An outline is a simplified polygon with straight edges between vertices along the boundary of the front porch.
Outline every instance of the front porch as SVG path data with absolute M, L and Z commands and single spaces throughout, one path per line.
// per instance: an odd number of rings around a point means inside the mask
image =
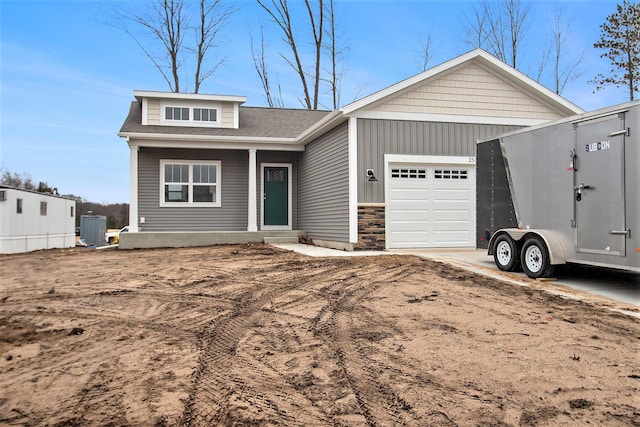
M 174 231 L 152 232 L 140 232 L 120 233 L 119 249 L 130 249 L 153 248 L 209 246 L 223 244 L 237 244 L 253 242 L 262 242 L 267 241 L 283 243 L 288 242 L 297 242 L 301 236 L 306 236 L 306 232 L 299 230 L 294 230 L 290 231 Z

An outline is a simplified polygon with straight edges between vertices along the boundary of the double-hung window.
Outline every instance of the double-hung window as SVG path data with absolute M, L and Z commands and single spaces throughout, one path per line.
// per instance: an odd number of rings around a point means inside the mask
M 160 206 L 181 206 L 214 207 L 221 206 L 220 189 L 221 161 L 196 161 L 174 160 L 161 160 L 160 164 L 161 174 L 161 183 Z

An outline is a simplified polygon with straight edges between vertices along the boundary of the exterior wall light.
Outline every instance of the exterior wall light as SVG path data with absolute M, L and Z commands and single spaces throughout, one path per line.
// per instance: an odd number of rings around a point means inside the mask
M 378 181 L 376 177 L 373 169 L 367 169 L 366 172 L 367 177 L 369 182 L 374 182 Z

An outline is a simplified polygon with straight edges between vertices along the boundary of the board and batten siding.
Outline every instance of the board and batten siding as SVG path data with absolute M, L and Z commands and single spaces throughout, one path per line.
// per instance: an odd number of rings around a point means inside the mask
M 370 111 L 382 112 L 439 114 L 533 119 L 546 120 L 552 120 L 564 117 L 561 113 L 552 109 L 516 85 L 506 82 L 503 77 L 498 76 L 476 63 L 471 63 L 457 68 L 439 78 L 426 82 L 422 85 L 411 89 L 382 104 L 372 107 Z
M 300 160 L 298 164 L 298 228 L 305 231 L 311 239 L 341 242 L 349 242 L 349 180 L 348 147 L 348 127 L 346 123 L 333 129 L 326 134 L 307 145 L 304 152 L 300 154 Z
M 246 230 L 248 218 L 248 155 L 246 150 L 180 150 L 141 148 L 138 157 L 138 189 L 139 217 L 145 217 L 145 223 L 140 226 L 141 231 L 233 231 Z M 221 207 L 160 207 L 160 159 L 221 161 Z
M 477 140 L 519 129 L 521 126 L 494 125 L 409 121 L 366 119 L 358 119 L 357 123 L 358 135 L 357 146 L 358 168 L 358 203 L 384 203 L 385 174 L 384 154 L 451 156 L 464 156 L 475 157 Z M 366 177 L 366 171 L 369 167 L 375 171 L 377 182 L 369 182 Z

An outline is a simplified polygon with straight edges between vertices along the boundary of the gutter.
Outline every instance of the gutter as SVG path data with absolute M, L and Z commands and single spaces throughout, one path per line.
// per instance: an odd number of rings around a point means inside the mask
M 304 145 L 298 144 L 295 139 L 291 138 L 286 139 L 270 138 L 244 138 L 234 137 L 228 138 L 224 137 L 210 138 L 205 138 L 201 136 L 193 137 L 186 137 L 182 135 L 121 133 L 117 136 L 125 138 L 129 147 L 160 148 L 212 149 L 235 150 L 248 150 L 252 149 L 266 151 L 304 151 Z
M 324 133 L 329 129 L 342 122 L 348 120 L 341 109 L 337 109 L 332 112 L 303 132 L 295 139 L 297 144 L 305 145 L 313 140 L 317 136 Z
M 174 134 L 143 133 L 129 132 L 118 132 L 118 137 L 126 138 L 128 143 L 130 139 L 143 140 L 160 140 L 204 142 L 227 142 L 250 143 L 258 143 L 297 144 L 297 138 L 260 137 L 234 136 L 208 135 L 196 135 Z

